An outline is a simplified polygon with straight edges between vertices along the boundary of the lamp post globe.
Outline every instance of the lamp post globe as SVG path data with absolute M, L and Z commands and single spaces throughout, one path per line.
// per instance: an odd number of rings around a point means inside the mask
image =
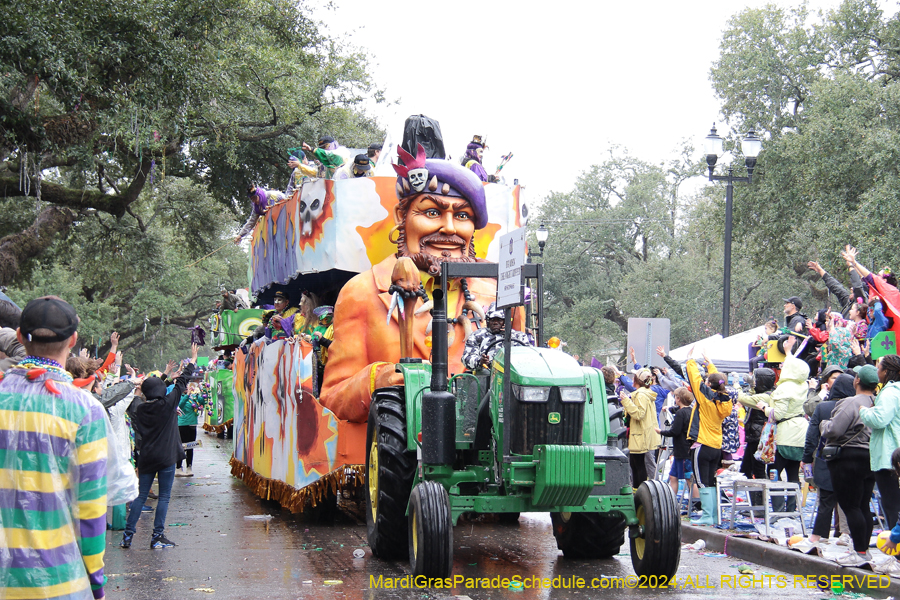
M 536 232 L 536 236 L 539 246 L 541 256 L 549 236 L 549 231 L 543 222 L 539 227 Z

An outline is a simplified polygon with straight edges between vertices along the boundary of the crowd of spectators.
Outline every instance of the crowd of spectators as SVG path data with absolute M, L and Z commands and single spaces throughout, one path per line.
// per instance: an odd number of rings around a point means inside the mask
M 812 534 L 799 545 L 807 552 L 831 542 L 845 549 L 836 561 L 844 566 L 858 566 L 873 560 L 869 550 L 874 518 L 871 507 L 877 506 L 889 528 L 898 527 L 891 539 L 900 544 L 900 481 L 895 463 L 900 463 L 900 361 L 894 332 L 900 327 L 900 298 L 896 278 L 887 269 L 875 274 L 859 263 L 856 249 L 848 245 L 841 254 L 847 266 L 849 288 L 814 261 L 807 264 L 823 281 L 836 305 L 818 310 L 812 318 L 803 313 L 803 300 L 797 296 L 785 298 L 783 322 L 771 319 L 764 323 L 764 334 L 749 346 L 751 372 L 729 380 L 706 355 L 699 362 L 690 355 L 683 366 L 657 348 L 667 367 L 650 369 L 634 362 L 633 373 L 622 373 L 614 366 L 602 367 L 608 397 L 621 403 L 628 418 L 633 486 L 656 474 L 655 464 L 665 446 L 670 446 L 673 463 L 668 475 L 674 493 L 683 479 L 692 489 L 692 509 L 701 513 L 694 523 L 713 524 L 718 508 L 716 477 L 742 452 L 740 473 L 749 479 L 777 479 L 802 484 L 799 472 L 819 496 Z M 795 499 L 771 498 L 774 512 L 795 512 Z M 900 576 L 900 563 L 893 559 L 879 566 L 880 572 Z M 743 443 L 733 441 L 739 417 L 743 428 Z M 662 439 L 647 434 L 654 430 Z M 754 504 L 762 500 L 754 493 Z

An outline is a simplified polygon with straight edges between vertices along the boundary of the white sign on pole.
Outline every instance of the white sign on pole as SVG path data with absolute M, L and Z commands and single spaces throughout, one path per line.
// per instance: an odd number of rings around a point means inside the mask
M 500 237 L 500 242 L 498 273 L 497 308 L 524 304 L 524 299 L 521 269 L 526 260 L 526 252 L 525 237 L 526 229 L 522 227 Z

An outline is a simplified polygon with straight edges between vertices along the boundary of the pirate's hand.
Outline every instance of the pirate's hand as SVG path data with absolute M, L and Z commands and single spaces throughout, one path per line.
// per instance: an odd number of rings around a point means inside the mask
M 402 373 L 397 373 L 395 364 L 391 363 L 379 365 L 374 381 L 374 388 L 378 389 L 387 387 L 402 386 L 404 382 L 404 378 Z

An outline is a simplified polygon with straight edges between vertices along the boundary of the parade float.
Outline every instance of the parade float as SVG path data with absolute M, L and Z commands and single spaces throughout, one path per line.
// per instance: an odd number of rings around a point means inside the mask
M 202 428 L 206 431 L 218 434 L 233 430 L 234 406 L 232 361 L 222 359 L 210 364 L 206 377 L 210 392 L 210 405 Z M 240 343 L 262 325 L 263 309 L 243 309 L 241 310 L 225 310 L 210 316 L 210 344 L 213 350 L 229 356 Z
M 259 340 L 235 351 L 233 368 L 234 416 L 234 452 L 231 472 L 260 497 L 276 501 L 295 513 L 328 500 L 341 490 L 356 489 L 363 479 L 366 459 L 366 423 L 340 419 L 314 395 L 315 365 L 312 346 L 306 339 L 295 337 L 276 341 Z M 396 240 L 388 236 L 396 229 L 394 210 L 398 203 L 397 177 L 376 177 L 338 180 L 310 179 L 292 197 L 269 208 L 259 220 L 252 234 L 248 278 L 257 305 L 271 305 L 277 291 L 288 294 L 292 306 L 297 306 L 304 291 L 316 293 L 320 304 L 335 304 L 344 285 L 357 274 L 368 271 L 397 252 Z M 520 186 L 492 183 L 483 185 L 487 220 L 474 234 L 473 245 L 477 258 L 497 262 L 500 236 L 525 224 L 527 210 L 520 197 Z M 375 295 L 364 301 L 379 304 L 385 300 Z M 378 308 L 386 313 L 387 305 Z

